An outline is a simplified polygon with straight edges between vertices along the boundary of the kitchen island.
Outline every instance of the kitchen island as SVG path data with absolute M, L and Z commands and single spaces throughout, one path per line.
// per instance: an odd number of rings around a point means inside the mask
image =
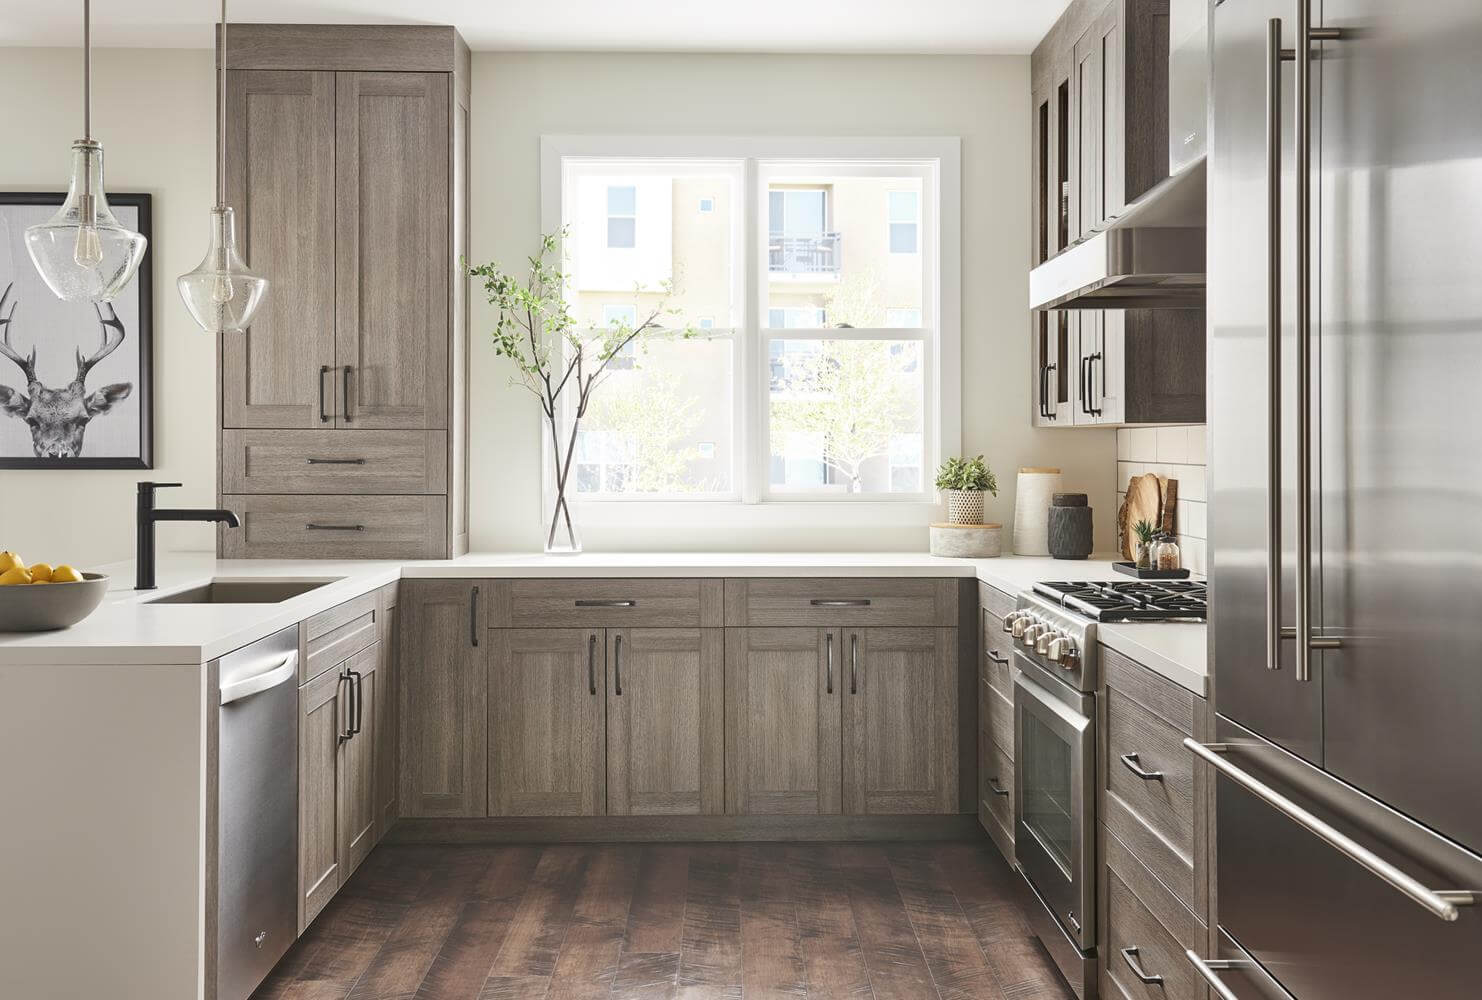
M 903 587 L 977 581 L 1010 596 L 1043 579 L 1114 579 L 1108 560 L 1070 562 L 1031 557 L 957 561 L 910 553 L 679 554 L 588 554 L 574 557 L 478 555 L 428 562 L 231 561 L 198 554 L 162 558 L 157 592 L 133 592 L 131 563 L 100 568 L 115 581 L 107 600 L 88 620 L 62 632 L 0 636 L 0 751 L 5 761 L 2 793 L 13 818 L 0 833 L 0 894 L 8 901 L 0 917 L 0 995 L 43 997 L 88 993 L 153 999 L 214 997 L 214 921 L 216 660 L 254 641 L 356 604 L 386 610 L 374 597 L 401 581 L 492 581 L 581 580 L 695 580 L 704 591 L 718 594 L 724 581 L 900 579 Z M 1104 625 L 1100 640 L 1198 694 L 1204 694 L 1203 626 L 1193 625 Z M 150 603 L 214 580 L 323 581 L 322 585 L 273 605 Z M 343 711 L 332 694 L 327 746 L 333 755 Z M 958 706 L 972 719 L 977 707 L 948 686 L 934 688 Z M 389 636 L 372 610 L 369 641 Z M 607 627 L 609 641 L 621 633 L 636 643 L 641 630 Z M 376 833 L 359 848 L 363 853 L 390 824 L 371 819 Z M 920 660 L 919 646 L 885 655 Z M 928 629 L 900 627 L 896 633 L 912 638 Z M 401 675 L 402 686 L 417 685 L 415 672 Z M 77 941 L 86 941 L 86 961 L 78 961 Z M 958 786 L 955 771 L 939 792 Z M 476 636 L 486 624 L 474 614 Z M 704 809 L 722 811 L 718 797 Z M 418 650 L 437 661 L 437 649 Z

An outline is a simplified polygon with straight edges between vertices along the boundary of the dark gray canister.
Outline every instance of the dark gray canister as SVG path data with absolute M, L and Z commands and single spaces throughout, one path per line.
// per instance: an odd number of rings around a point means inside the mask
M 1087 496 L 1083 493 L 1056 493 L 1048 512 L 1048 548 L 1051 555 L 1058 559 L 1086 559 L 1093 551 L 1092 509 L 1087 504 Z

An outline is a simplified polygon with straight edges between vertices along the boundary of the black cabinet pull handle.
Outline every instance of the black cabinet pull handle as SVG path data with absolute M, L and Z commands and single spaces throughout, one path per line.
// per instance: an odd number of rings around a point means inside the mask
M 1087 360 L 1087 372 L 1088 394 L 1094 397 L 1095 392 L 1094 367 L 1097 362 L 1101 362 L 1103 369 L 1103 385 L 1102 394 L 1104 398 L 1105 386 L 1105 366 L 1102 352 L 1095 352 Z M 1093 402 L 1090 406 L 1090 413 L 1094 416 L 1102 416 L 1103 408 Z
M 595 649 L 597 638 L 595 633 L 589 636 L 588 657 L 589 694 L 593 696 L 597 694 L 595 679 Z
M 629 599 L 578 599 L 574 601 L 574 606 L 580 608 L 629 608 L 637 606 L 637 601 Z
M 1046 410 L 1046 417 L 1052 421 L 1058 419 L 1055 409 L 1055 404 L 1049 402 L 1049 389 L 1052 382 L 1050 375 L 1058 370 L 1057 364 L 1053 363 L 1046 364 L 1046 387 L 1045 394 L 1046 402 L 1045 406 Z
M 1001 655 L 990 649 L 985 653 L 991 661 L 1001 666 L 1008 665 L 1009 661 L 1007 657 Z
M 1042 360 L 1038 366 L 1038 409 L 1040 418 L 1047 418 L 1046 398 L 1048 381 L 1047 376 L 1047 366 Z
M 809 604 L 816 607 L 835 607 L 839 608 L 852 607 L 866 607 L 871 606 L 871 599 L 812 599 Z
M 306 459 L 306 464 L 311 465 L 365 465 L 367 461 L 363 458 L 352 458 L 340 459 L 318 458 L 311 457 Z
M 342 668 L 337 681 L 337 691 L 342 686 L 347 686 L 345 705 L 345 726 L 337 735 L 339 743 L 344 743 L 353 738 L 354 688 L 347 669 Z
M 325 375 L 331 371 L 330 366 L 325 365 L 321 365 L 319 370 L 318 387 L 318 400 L 319 418 L 322 424 L 329 422 L 331 418 L 326 409 L 325 390 Z
M 833 636 L 831 632 L 826 635 L 826 693 L 831 695 L 834 689 L 833 672 Z
M 1164 983 L 1164 978 L 1160 975 L 1151 975 L 1144 970 L 1138 959 L 1139 949 L 1134 945 L 1121 949 L 1120 953 L 1129 968 L 1137 979 L 1145 984 L 1158 985 Z
M 1009 791 L 1001 787 L 998 777 L 994 776 L 987 779 L 990 790 L 996 795 L 1006 797 L 1010 795 Z
M 471 644 L 474 648 L 479 646 L 478 607 L 480 589 L 477 585 L 471 588 L 470 605 L 470 632 Z
M 1082 414 L 1091 415 L 1087 400 L 1089 391 L 1087 385 L 1087 373 L 1089 366 L 1089 356 L 1078 359 L 1080 407 Z
M 353 417 L 351 412 L 350 399 L 352 372 L 352 366 L 346 365 L 342 368 L 343 382 L 343 410 L 344 420 L 348 423 L 353 421 Z
M 858 640 L 857 635 L 851 635 L 851 641 L 850 686 L 852 695 L 857 694 L 858 688 L 857 679 L 857 662 Z
M 351 678 L 353 697 L 352 701 L 354 719 L 351 736 L 359 735 L 363 728 L 363 676 L 360 671 L 350 670 L 349 674 Z
M 1121 763 L 1130 771 L 1141 779 L 1151 781 L 1163 779 L 1164 773 L 1160 771 L 1147 770 L 1140 766 L 1138 753 L 1128 753 L 1120 756 Z
M 334 525 L 318 523 L 307 523 L 305 526 L 306 530 L 317 531 L 361 531 L 365 530 L 365 526 L 360 524 L 348 525 Z
M 614 666 L 615 688 L 615 695 L 620 697 L 622 696 L 621 671 L 621 659 L 622 635 L 619 634 L 614 637 Z

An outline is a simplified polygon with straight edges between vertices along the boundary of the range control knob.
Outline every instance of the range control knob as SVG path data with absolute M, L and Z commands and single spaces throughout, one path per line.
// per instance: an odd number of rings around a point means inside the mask
M 1012 633 L 1016 622 L 1026 614 L 1026 612 L 1020 611 L 1014 611 L 1005 616 L 1002 625 L 1002 631 L 1006 633 Z
M 1036 638 L 1034 649 L 1040 655 L 1047 655 L 1052 644 L 1059 639 L 1062 633 L 1055 629 L 1047 626 Z
M 1012 624 L 1012 635 L 1016 638 L 1022 638 L 1026 630 L 1034 621 L 1034 616 L 1029 612 L 1022 612 L 1017 615 Z
M 1063 636 L 1053 641 L 1047 654 L 1049 659 L 1067 670 L 1074 669 L 1078 658 L 1078 653 L 1073 639 L 1067 636 Z
M 1021 639 L 1022 644 L 1028 648 L 1034 648 L 1039 637 L 1041 635 L 1048 630 L 1049 626 L 1040 622 L 1036 622 L 1026 628 Z

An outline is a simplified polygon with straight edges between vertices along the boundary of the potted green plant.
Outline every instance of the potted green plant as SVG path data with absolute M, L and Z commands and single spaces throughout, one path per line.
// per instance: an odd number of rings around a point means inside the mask
M 998 496 L 996 478 L 981 456 L 970 459 L 955 457 L 947 459 L 939 468 L 935 482 L 935 487 L 947 497 L 949 524 L 983 524 L 986 492 Z
M 1135 562 L 1137 569 L 1152 569 L 1152 545 L 1156 533 L 1153 525 L 1144 518 L 1135 523 L 1134 529 L 1137 539 L 1134 548 Z

